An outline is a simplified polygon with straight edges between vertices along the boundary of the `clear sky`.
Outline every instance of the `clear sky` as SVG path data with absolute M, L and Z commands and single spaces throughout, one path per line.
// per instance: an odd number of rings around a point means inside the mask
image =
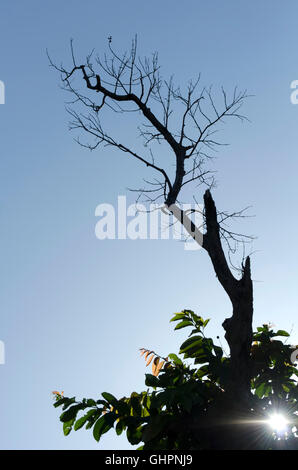
M 173 240 L 98 240 L 95 236 L 95 207 L 102 202 L 113 203 L 146 174 L 145 169 L 108 148 L 91 153 L 77 146 L 68 128 L 64 102 L 68 98 L 59 87 L 59 77 L 48 65 L 46 47 L 58 62 L 69 60 L 69 39 L 74 39 L 78 54 L 82 59 L 94 46 L 99 53 L 106 51 L 108 35 L 112 35 L 115 49 L 129 48 L 133 34 L 138 33 L 140 54 L 145 56 L 158 49 L 163 76 L 168 77 L 174 72 L 177 82 L 183 84 L 201 72 L 203 83 L 232 89 L 236 85 L 254 95 L 243 108 L 251 123 L 229 123 L 222 136 L 231 145 L 220 150 L 215 163 L 219 185 L 213 193 L 219 208 L 236 210 L 251 205 L 254 216 L 235 228 L 258 237 L 253 244 L 252 266 L 255 292 L 255 326 L 267 322 L 292 331 L 291 342 L 298 343 L 297 325 L 297 174 L 298 106 L 290 103 L 290 83 L 298 78 L 298 1 L 191 0 L 187 2 L 159 1 L 73 1 L 2 0 L 0 16 L 0 78 L 6 85 L 6 103 L 0 106 L 0 151 L 1 281 L 0 338 L 6 345 L 6 364 L 0 366 L 0 449 L 126 449 L 130 444 L 110 431 L 98 445 L 87 431 L 81 430 L 64 438 L 57 411 L 52 406 L 51 390 L 64 390 L 67 396 L 94 397 L 104 390 L 119 396 L 142 390 L 146 370 L 138 352 L 139 347 L 152 348 L 164 355 L 176 351 L 183 338 L 182 332 L 174 333 L 169 321 L 172 313 L 187 307 L 210 319 L 209 335 L 223 337 L 222 321 L 231 314 L 231 304 L 217 281 L 206 253 L 185 251 L 181 243 Z M 202 193 L 198 189 L 197 200 L 202 201 Z M 125 120 L 121 131 L 127 132 Z

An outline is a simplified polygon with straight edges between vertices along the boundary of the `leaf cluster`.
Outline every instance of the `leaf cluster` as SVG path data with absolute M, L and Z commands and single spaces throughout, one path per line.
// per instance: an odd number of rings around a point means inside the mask
M 230 404 L 225 392 L 230 370 L 230 358 L 224 355 L 222 347 L 214 344 L 213 339 L 205 336 L 205 328 L 209 322 L 190 310 L 183 310 L 172 317 L 171 321 L 176 323 L 175 330 L 190 328 L 190 332 L 186 340 L 182 343 L 178 354 L 170 353 L 165 359 L 149 349 L 140 348 L 148 366 L 152 362 L 152 374 L 146 373 L 145 378 L 146 391 L 134 392 L 128 397 L 117 398 L 110 393 L 104 392 L 99 400 L 87 399 L 76 401 L 75 397 L 69 398 L 58 395 L 54 407 L 62 407 L 63 412 L 60 417 L 65 435 L 82 428 L 92 429 L 94 440 L 99 441 L 104 434 L 113 428 L 118 436 L 124 432 L 131 445 L 142 444 L 138 449 L 151 450 L 205 449 L 212 448 L 212 437 L 196 424 L 221 411 L 225 417 L 228 412 Z M 288 448 L 298 448 L 296 427 L 298 408 L 297 369 L 290 361 L 292 347 L 275 338 L 290 336 L 287 332 L 280 330 L 274 332 L 270 325 L 263 325 L 254 332 L 251 350 L 251 399 L 248 409 L 251 422 L 264 423 L 271 413 L 282 411 L 289 421 L 289 431 L 282 437 Z M 280 437 L 263 423 L 264 433 L 261 448 L 278 448 Z

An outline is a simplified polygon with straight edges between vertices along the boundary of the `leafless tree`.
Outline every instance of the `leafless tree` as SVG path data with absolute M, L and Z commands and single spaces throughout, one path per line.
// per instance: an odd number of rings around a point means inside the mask
M 196 240 L 201 243 L 211 259 L 217 278 L 230 298 L 233 309 L 232 317 L 224 320 L 225 337 L 230 347 L 231 361 L 231 372 L 229 393 L 234 398 L 246 400 L 250 393 L 250 353 L 252 337 L 253 291 L 249 256 L 243 259 L 240 275 L 234 276 L 229 258 L 231 243 L 243 240 L 242 236 L 233 232 L 224 225 L 228 219 L 243 215 L 243 211 L 231 213 L 218 212 L 210 191 L 214 183 L 214 172 L 207 166 L 214 152 L 224 145 L 217 136 L 220 125 L 230 118 L 246 119 L 239 111 L 248 94 L 235 88 L 230 96 L 222 87 L 217 97 L 212 87 L 201 87 L 200 75 L 195 81 L 189 82 L 185 92 L 175 85 L 172 77 L 167 81 L 161 78 L 157 53 L 150 58 L 141 59 L 137 54 L 137 39 L 133 39 L 130 53 L 118 54 L 112 46 L 112 38 L 108 38 L 109 56 L 100 57 L 91 52 L 83 63 L 76 61 L 72 41 L 71 45 L 71 57 L 72 63 L 70 67 L 58 66 L 49 58 L 51 66 L 60 72 L 63 88 L 69 92 L 72 98 L 67 109 L 71 117 L 70 128 L 82 130 L 91 137 L 91 142 L 85 143 L 78 139 L 80 144 L 92 150 L 96 149 L 101 145 L 114 147 L 147 167 L 151 175 L 155 173 L 153 180 L 145 179 L 146 186 L 138 190 L 150 201 L 162 200 L 173 214 Z M 136 113 L 139 120 L 138 132 L 144 144 L 142 153 L 130 145 L 117 139 L 113 130 L 112 134 L 106 131 L 102 121 L 107 111 L 123 114 Z M 204 202 L 204 215 L 205 225 L 203 233 L 177 205 L 184 187 L 192 185 L 205 185 Z M 156 149 L 159 155 L 164 153 L 165 145 L 172 156 L 168 162 L 156 157 Z M 224 240 L 228 242 L 228 256 L 222 244 Z

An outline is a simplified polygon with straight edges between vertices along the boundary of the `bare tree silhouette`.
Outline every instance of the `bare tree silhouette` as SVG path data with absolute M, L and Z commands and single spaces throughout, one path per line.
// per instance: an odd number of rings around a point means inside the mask
M 130 51 L 121 55 L 114 51 L 111 35 L 108 39 L 109 57 L 105 54 L 103 59 L 91 52 L 83 64 L 76 61 L 72 40 L 71 45 L 72 65 L 68 68 L 58 66 L 49 58 L 51 66 L 60 72 L 63 87 L 72 97 L 68 111 L 71 117 L 70 128 L 80 130 L 91 137 L 91 142 L 84 143 L 78 138 L 79 144 L 94 151 L 101 145 L 111 146 L 133 158 L 155 173 L 153 180 L 145 179 L 146 187 L 137 190 L 149 201 L 162 200 L 166 206 L 208 253 L 219 281 L 231 300 L 233 311 L 232 317 L 224 320 L 225 337 L 230 347 L 231 361 L 230 385 L 228 391 L 232 398 L 245 402 L 250 394 L 250 354 L 252 337 L 253 289 L 249 256 L 244 258 L 238 275 L 233 274 L 229 254 L 240 241 L 245 241 L 245 237 L 224 226 L 228 219 L 244 216 L 244 212 L 218 212 L 210 190 L 214 185 L 214 173 L 208 166 L 212 153 L 225 144 L 217 138 L 219 126 L 229 118 L 246 119 L 239 111 L 248 94 L 235 88 L 230 96 L 222 87 L 217 98 L 213 88 L 200 87 L 200 76 L 194 81 L 190 81 L 185 92 L 175 85 L 172 77 L 167 81 L 161 78 L 157 52 L 150 58 L 141 59 L 137 54 L 137 39 L 133 39 Z M 140 118 L 138 133 L 143 142 L 145 153 L 141 153 L 132 146 L 116 139 L 116 129 L 110 134 L 103 126 L 102 119 L 106 110 L 127 115 L 135 112 Z M 192 185 L 204 185 L 206 189 L 204 195 L 204 229 L 195 226 L 186 213 L 177 206 L 183 189 Z M 173 157 L 171 162 L 160 163 L 161 158 L 156 158 L 156 144 L 165 145 Z M 228 253 L 223 249 L 223 241 L 227 241 Z M 174 165 L 174 172 L 168 169 L 169 165 Z

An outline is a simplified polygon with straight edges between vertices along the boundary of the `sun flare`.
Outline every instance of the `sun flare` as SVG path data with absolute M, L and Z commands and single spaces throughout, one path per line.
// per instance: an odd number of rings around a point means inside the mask
M 269 426 L 276 432 L 281 433 L 286 432 L 287 430 L 288 421 L 287 420 L 283 415 L 276 413 L 272 415 L 271 415 L 268 421 Z

